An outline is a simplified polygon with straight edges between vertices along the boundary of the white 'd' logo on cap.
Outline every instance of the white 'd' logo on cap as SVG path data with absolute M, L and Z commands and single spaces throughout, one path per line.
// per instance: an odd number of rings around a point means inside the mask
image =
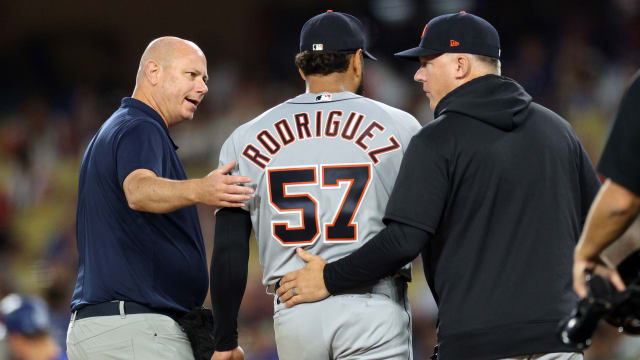
M 322 51 L 323 49 L 323 44 L 313 44 L 312 46 L 312 50 L 315 51 Z

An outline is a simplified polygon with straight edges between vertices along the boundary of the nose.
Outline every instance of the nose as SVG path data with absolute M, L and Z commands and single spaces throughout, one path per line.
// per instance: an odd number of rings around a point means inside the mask
M 201 94 L 204 95 L 208 92 L 208 87 L 202 78 L 197 82 L 198 83 L 196 91 Z
M 414 76 L 414 81 L 418 82 L 422 82 L 421 83 L 425 81 L 424 72 L 424 67 L 420 66 L 416 72 Z

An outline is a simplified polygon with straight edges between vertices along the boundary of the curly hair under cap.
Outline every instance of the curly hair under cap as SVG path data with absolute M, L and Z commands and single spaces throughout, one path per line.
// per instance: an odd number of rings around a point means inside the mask
M 302 71 L 306 75 L 326 75 L 337 72 L 340 73 L 345 72 L 348 68 L 352 54 L 347 54 L 331 52 L 314 52 L 308 50 L 298 53 L 295 57 L 295 63 Z

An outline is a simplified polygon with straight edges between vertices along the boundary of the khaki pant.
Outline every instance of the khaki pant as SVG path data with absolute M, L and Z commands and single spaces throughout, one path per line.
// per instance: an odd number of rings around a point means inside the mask
M 148 359 L 181 359 L 194 360 L 189 341 L 185 334 L 174 320 L 166 316 L 158 314 L 131 314 L 133 315 L 98 316 L 75 320 L 72 316 L 67 335 L 67 352 L 69 360 L 101 360 L 111 359 L 115 360 Z

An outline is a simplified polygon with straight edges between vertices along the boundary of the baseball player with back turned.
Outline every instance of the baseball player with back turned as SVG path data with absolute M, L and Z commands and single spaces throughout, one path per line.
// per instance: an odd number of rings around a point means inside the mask
M 233 173 L 252 177 L 256 195 L 241 209 L 224 208 L 217 213 L 214 250 L 211 267 L 211 292 L 215 322 L 216 352 L 213 359 L 240 359 L 237 337 L 237 315 L 246 284 L 250 233 L 253 226 L 259 247 L 260 262 L 263 269 L 263 283 L 271 293 L 283 275 L 304 265 L 294 250 L 299 247 L 332 260 L 337 260 L 356 250 L 383 228 L 382 215 L 397 175 L 403 154 L 410 139 L 421 127 L 416 119 L 407 113 L 362 96 L 363 56 L 375 60 L 366 50 L 363 28 L 359 20 L 348 14 L 329 11 L 309 19 L 302 28 L 296 64 L 306 84 L 306 92 L 271 109 L 235 130 L 222 147 L 220 158 L 221 165 L 238 158 L 238 164 Z M 381 280 L 318 302 L 287 308 L 274 297 L 274 327 L 279 359 L 411 359 L 411 318 L 406 293 L 406 282 L 409 278 L 409 265 Z

